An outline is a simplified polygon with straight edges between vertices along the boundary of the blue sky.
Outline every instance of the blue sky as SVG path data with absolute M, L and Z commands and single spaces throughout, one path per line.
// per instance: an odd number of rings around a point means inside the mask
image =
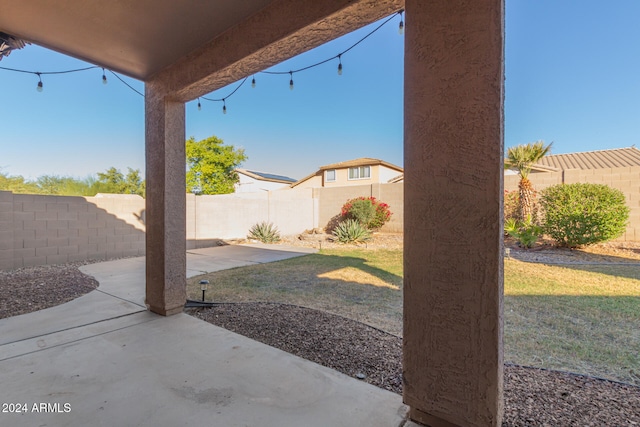
M 640 143 L 640 28 L 636 21 L 640 13 L 638 0 L 593 1 L 579 0 L 507 0 L 506 47 L 505 147 L 538 140 L 554 141 L 554 154 L 625 147 Z M 198 112 L 196 100 L 187 104 L 187 137 L 205 138 L 214 134 L 233 146 L 244 148 L 249 158 L 243 167 L 300 178 L 326 164 L 361 157 L 376 157 L 402 166 L 403 38 L 397 31 L 398 17 L 342 57 L 344 75 L 337 76 L 337 60 L 294 75 L 295 90 L 289 90 L 289 76 L 256 75 L 257 87 L 252 89 L 249 81 L 227 100 L 227 115 L 222 115 L 222 104 L 202 101 L 202 110 Z M 114 166 L 125 172 L 127 167 L 144 170 L 144 99 L 107 73 L 108 85 L 101 85 L 102 70 L 96 69 L 78 73 L 42 76 L 44 91 L 36 92 L 37 76 L 0 70 L 1 91 L 0 172 L 34 179 L 43 174 L 84 177 Z M 85 67 L 86 63 L 31 45 L 0 61 L 0 66 L 35 71 L 54 71 Z M 360 30 L 272 68 L 281 71 L 299 68 L 336 55 L 369 32 L 375 25 Z M 207 96 L 213 98 L 223 98 L 235 88 L 237 83 Z M 143 91 L 143 83 L 122 77 L 138 90 Z

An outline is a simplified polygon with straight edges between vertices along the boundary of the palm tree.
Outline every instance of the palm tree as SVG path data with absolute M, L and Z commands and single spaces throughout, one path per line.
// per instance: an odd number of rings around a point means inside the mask
M 534 143 L 521 144 L 515 147 L 512 147 L 507 150 L 507 157 L 505 160 L 505 168 L 516 169 L 520 177 L 519 186 L 519 215 L 521 220 L 524 221 L 533 214 L 534 196 L 534 189 L 532 184 L 528 178 L 532 166 L 550 152 L 552 143 L 545 146 L 543 141 L 538 141 Z

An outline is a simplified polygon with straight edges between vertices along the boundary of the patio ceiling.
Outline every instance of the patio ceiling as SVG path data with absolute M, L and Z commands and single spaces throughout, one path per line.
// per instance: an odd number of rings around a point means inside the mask
M 151 76 L 258 12 L 273 1 L 269 0 L 180 0 L 145 0 L 97 2 L 82 0 L 3 0 L 0 6 L 0 31 L 51 49 L 119 72 L 145 81 Z

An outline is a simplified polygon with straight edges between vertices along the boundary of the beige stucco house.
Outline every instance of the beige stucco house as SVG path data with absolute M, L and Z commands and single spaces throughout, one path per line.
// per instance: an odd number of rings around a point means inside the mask
M 305 188 L 334 187 L 383 183 L 387 183 L 403 174 L 403 168 L 384 161 L 379 159 L 369 158 L 359 158 L 357 159 L 322 166 L 315 172 L 292 184 L 291 187 Z

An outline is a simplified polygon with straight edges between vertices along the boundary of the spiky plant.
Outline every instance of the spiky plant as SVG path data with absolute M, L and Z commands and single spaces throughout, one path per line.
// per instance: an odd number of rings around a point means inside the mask
M 516 169 L 520 178 L 518 186 L 519 192 L 519 220 L 524 221 L 533 217 L 534 199 L 534 189 L 532 184 L 528 177 L 531 170 L 532 166 L 551 151 L 552 143 L 545 146 L 544 141 L 538 141 L 534 143 L 521 144 L 515 147 L 512 147 L 507 150 L 507 157 L 504 164 L 505 168 Z
M 358 221 L 354 219 L 347 219 L 347 220 L 340 222 L 333 231 L 333 234 L 340 243 L 361 243 L 370 239 L 371 235 L 370 231 Z
M 280 234 L 278 228 L 271 223 L 267 222 L 258 223 L 250 228 L 248 238 L 255 239 L 263 243 L 274 243 L 280 241 Z

